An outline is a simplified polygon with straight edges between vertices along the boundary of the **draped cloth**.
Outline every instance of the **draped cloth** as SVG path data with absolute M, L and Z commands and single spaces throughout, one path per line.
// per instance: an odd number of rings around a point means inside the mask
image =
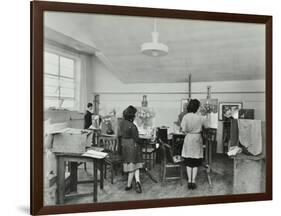
M 238 121 L 239 139 L 240 143 L 246 148 L 248 152 L 254 155 L 258 155 L 262 153 L 262 137 L 261 124 L 261 120 L 253 120 L 243 119 L 239 119 Z
M 230 132 L 230 137 L 229 144 L 230 148 L 232 146 L 238 146 L 239 144 L 239 137 L 238 133 L 239 135 L 238 126 L 238 120 L 236 119 L 231 119 Z

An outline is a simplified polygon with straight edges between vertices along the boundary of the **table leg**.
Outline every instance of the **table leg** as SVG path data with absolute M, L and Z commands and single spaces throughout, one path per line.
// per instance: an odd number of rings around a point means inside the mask
M 57 162 L 57 193 L 58 191 L 57 198 L 57 203 L 60 204 L 64 204 L 65 185 L 65 171 L 64 160 L 60 157 L 58 157 Z
M 101 161 L 100 163 L 99 161 L 100 171 L 100 189 L 103 189 L 104 187 L 104 170 L 103 172 L 104 167 L 104 163 Z
M 78 176 L 77 171 L 78 163 L 76 162 L 69 162 L 70 166 L 70 192 L 77 192 L 77 186 Z
M 97 181 L 98 183 L 97 178 L 97 166 L 96 161 L 93 161 L 93 202 L 97 202 L 97 189 L 98 191 L 97 185 Z

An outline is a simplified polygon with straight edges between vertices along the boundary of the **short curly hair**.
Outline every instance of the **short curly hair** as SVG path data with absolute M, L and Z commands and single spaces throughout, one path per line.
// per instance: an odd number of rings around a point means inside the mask
M 193 112 L 191 113 L 196 113 L 198 110 L 200 106 L 200 101 L 196 99 L 191 99 L 188 104 L 187 108 L 187 112 L 189 113 Z
M 134 120 L 136 112 L 137 112 L 137 109 L 133 106 L 131 105 L 127 107 L 123 112 L 123 117 L 125 120 L 132 121 Z

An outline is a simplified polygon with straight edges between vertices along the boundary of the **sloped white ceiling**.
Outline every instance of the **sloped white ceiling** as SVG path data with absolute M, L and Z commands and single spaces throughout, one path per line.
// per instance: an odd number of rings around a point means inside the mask
M 143 17 L 119 16 L 91 14 L 56 12 L 46 12 L 44 18 L 45 26 L 70 37 L 75 40 L 99 50 L 111 65 L 110 70 L 114 74 L 124 83 L 187 82 L 188 73 L 192 74 L 193 82 L 210 81 L 241 80 L 253 80 L 265 78 L 265 25 L 261 24 L 254 24 L 223 22 L 205 21 L 178 19 L 157 18 L 157 29 L 160 35 L 160 42 L 165 43 L 169 48 L 169 52 L 167 56 L 161 57 L 152 57 L 144 56 L 140 51 L 140 47 L 142 43 L 151 41 L 151 32 L 153 28 L 153 18 Z

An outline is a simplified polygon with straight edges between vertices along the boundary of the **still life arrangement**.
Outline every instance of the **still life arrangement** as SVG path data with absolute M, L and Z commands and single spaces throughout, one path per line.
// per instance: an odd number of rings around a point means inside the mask
M 142 127 L 142 128 L 146 129 L 153 126 L 153 118 L 155 117 L 155 113 L 152 108 L 144 107 L 138 107 L 137 109 L 136 118 L 135 120 L 138 127 Z

